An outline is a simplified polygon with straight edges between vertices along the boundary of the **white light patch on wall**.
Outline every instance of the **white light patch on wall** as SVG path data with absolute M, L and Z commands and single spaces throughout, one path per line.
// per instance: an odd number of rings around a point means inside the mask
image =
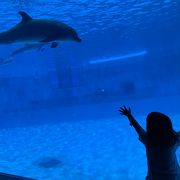
M 124 55 L 120 56 L 111 57 L 109 58 L 105 58 L 97 60 L 93 60 L 88 63 L 92 64 L 103 63 L 103 62 L 116 61 L 122 60 L 135 57 L 142 56 L 147 54 L 147 52 L 148 51 L 145 50 L 137 52 Z

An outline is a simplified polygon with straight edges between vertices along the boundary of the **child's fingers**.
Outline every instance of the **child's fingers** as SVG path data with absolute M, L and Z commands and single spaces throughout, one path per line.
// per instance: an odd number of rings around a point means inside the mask
M 125 111 L 131 112 L 131 111 L 130 107 L 126 107 L 125 105 L 121 108 Z
M 120 112 L 124 112 L 124 109 L 119 109 Z
M 122 110 L 126 110 L 126 108 L 127 107 L 123 106 L 119 108 Z
M 130 109 L 125 106 L 123 106 L 125 111 L 128 111 Z
M 124 108 L 120 107 L 120 110 L 124 110 Z
M 118 110 L 120 114 L 124 114 L 124 110 Z
M 119 111 L 126 112 L 131 112 L 131 111 L 130 107 L 126 107 L 125 105 L 121 107 L 120 106 Z

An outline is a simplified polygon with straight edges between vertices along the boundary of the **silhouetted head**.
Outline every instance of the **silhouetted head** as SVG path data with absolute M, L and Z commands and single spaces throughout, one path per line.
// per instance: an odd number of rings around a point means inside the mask
M 176 132 L 173 130 L 172 123 L 169 117 L 159 112 L 152 112 L 150 113 L 149 113 L 146 120 L 147 122 L 146 126 L 147 128 L 147 134 L 150 146 L 155 146 L 159 147 L 168 146 L 174 145 L 176 142 L 178 137 Z

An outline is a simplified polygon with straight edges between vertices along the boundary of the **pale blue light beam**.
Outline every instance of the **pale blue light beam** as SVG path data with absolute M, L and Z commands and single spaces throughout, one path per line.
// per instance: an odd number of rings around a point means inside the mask
M 147 51 L 145 50 L 143 51 L 137 52 L 121 56 L 118 56 L 107 58 L 102 59 L 98 60 L 93 60 L 88 63 L 93 64 L 94 64 L 106 62 L 111 61 L 117 61 L 121 60 L 135 57 L 140 56 L 146 55 L 147 53 Z

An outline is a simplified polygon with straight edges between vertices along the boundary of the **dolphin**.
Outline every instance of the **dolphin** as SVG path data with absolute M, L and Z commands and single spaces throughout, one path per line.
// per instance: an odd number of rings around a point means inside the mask
M 43 48 L 44 44 L 27 44 L 22 47 L 18 49 L 17 49 L 10 54 L 11 58 L 12 57 L 16 55 L 24 52 L 27 51 L 34 49 L 37 49 L 39 51 L 43 51 L 44 49 Z
M 16 25 L 8 30 L 0 33 L 0 44 L 24 43 L 44 43 L 42 44 L 52 43 L 51 48 L 57 47 L 59 41 L 70 41 L 81 42 L 81 40 L 78 35 L 76 31 L 71 27 L 66 24 L 56 20 L 42 19 L 34 19 L 25 12 L 24 11 L 20 11 L 19 13 L 22 18 L 20 22 Z
M 43 52 L 44 50 L 44 48 L 45 44 L 39 43 L 37 44 L 25 44 L 24 46 L 14 50 L 8 57 L 4 58 L 0 58 L 0 65 L 8 64 L 8 63 L 12 62 L 13 58 L 17 55 L 25 52 L 30 50 L 37 49 L 35 50 Z

